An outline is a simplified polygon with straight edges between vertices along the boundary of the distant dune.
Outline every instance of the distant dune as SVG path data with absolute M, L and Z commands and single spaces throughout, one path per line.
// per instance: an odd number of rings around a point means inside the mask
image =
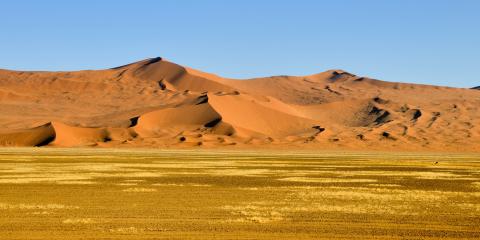
M 321 149 L 419 151 L 480 151 L 480 90 L 388 82 L 357 76 L 342 70 L 332 70 L 308 76 L 277 76 L 244 80 L 229 79 L 195 70 L 158 58 L 153 58 L 111 69 L 94 71 L 56 72 L 35 72 L 0 70 L 0 146 L 50 146 L 73 147 L 87 146 L 110 147 L 137 147 L 182 148 L 197 147 Z

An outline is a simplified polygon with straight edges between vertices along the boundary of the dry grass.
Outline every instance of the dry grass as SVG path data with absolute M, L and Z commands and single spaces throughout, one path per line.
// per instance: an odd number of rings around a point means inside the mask
M 336 153 L 309 153 L 215 152 L 84 149 L 4 149 L 0 156 L 0 239 L 162 239 L 330 239 L 334 238 L 347 239 L 480 239 L 480 157 L 472 155 L 455 155 Z
M 122 190 L 124 192 L 157 192 L 157 189 L 153 188 L 127 188 Z

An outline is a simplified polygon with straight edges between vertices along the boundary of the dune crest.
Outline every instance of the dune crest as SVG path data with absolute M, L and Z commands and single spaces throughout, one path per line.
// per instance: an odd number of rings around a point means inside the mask
M 220 147 L 325 149 L 449 151 L 480 151 L 480 111 L 480 92 L 478 88 L 468 89 L 388 82 L 360 76 L 339 69 L 306 76 L 278 76 L 240 80 L 230 79 L 178 65 L 160 58 L 153 58 L 110 69 L 91 71 L 58 72 L 20 71 L 0 70 L 0 135 L 0 146 L 49 146 L 68 147 L 87 146 L 110 147 Z

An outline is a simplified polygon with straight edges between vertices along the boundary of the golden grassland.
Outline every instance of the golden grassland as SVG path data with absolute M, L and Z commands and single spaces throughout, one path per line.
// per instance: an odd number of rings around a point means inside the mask
M 480 155 L 452 154 L 325 152 L 269 152 L 253 151 L 233 152 L 225 151 L 74 149 L 5 148 L 0 150 L 0 239 L 258 239 L 480 239 Z

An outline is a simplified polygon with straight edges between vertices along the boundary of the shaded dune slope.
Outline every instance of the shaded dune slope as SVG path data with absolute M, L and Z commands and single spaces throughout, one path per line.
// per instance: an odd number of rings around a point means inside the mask
M 386 82 L 366 77 L 360 77 L 342 70 L 332 70 L 308 76 L 277 76 L 244 80 L 229 79 L 178 65 L 160 58 L 153 58 L 106 70 L 66 72 L 14 71 L 0 70 L 0 140 L 0 146 L 58 146 L 65 147 L 88 146 L 113 147 L 222 147 L 233 146 L 249 148 L 267 147 L 290 148 L 336 149 L 479 151 L 480 132 L 479 121 L 480 92 L 475 90 L 424 85 Z
M 47 124 L 30 129 L 14 130 L 0 131 L 0 145 L 5 146 L 42 146 L 50 143 L 55 137 L 55 131 L 51 123 L 47 123 Z

